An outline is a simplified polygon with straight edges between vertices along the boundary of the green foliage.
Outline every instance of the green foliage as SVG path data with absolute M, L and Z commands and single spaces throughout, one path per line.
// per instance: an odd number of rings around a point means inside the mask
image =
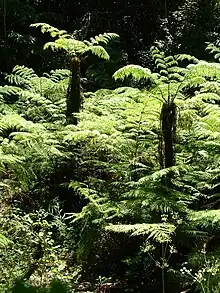
M 82 59 L 91 53 L 108 60 L 107 45 L 118 37 L 114 34 L 103 34 L 86 41 L 75 40 L 75 35 L 43 23 L 33 25 L 56 40 L 45 45 L 54 49 L 62 49 L 72 61 L 77 60 L 77 70 L 58 69 L 39 76 L 33 69 L 17 65 L 0 88 L 1 105 L 0 120 L 0 228 L 1 292 L 7 292 L 17 278 L 21 281 L 14 290 L 38 292 L 69 292 L 62 284 L 50 285 L 53 279 L 57 278 L 64 282 L 71 282 L 77 292 L 79 283 L 85 280 L 95 283 L 97 279 L 108 280 L 110 275 L 113 283 L 123 280 L 125 288 L 138 281 L 138 292 L 142 283 L 146 285 L 145 292 L 152 286 L 159 284 L 158 292 L 171 292 L 169 279 L 179 276 L 176 283 L 181 283 L 182 289 L 198 284 L 196 289 L 206 288 L 210 292 L 217 292 L 219 237 L 219 142 L 220 116 L 219 112 L 220 88 L 219 64 L 200 60 L 188 54 L 169 55 L 164 53 L 158 46 L 153 46 L 150 51 L 153 62 L 152 69 L 136 65 L 127 65 L 116 71 L 113 76 L 119 83 L 120 87 L 113 89 L 99 89 L 94 92 L 84 92 L 84 102 L 81 104 L 80 67 Z M 80 111 L 73 111 L 78 123 L 66 125 L 67 104 L 78 98 Z M 109 283 L 96 286 L 92 290 L 107 290 Z M 207 249 L 207 258 L 198 258 L 203 246 Z M 134 85 L 133 78 L 137 87 L 123 87 L 120 81 L 127 80 L 130 85 Z M 72 100 L 65 99 L 71 86 L 75 89 L 70 96 Z M 185 265 L 187 278 L 180 271 Z M 212 286 L 210 291 L 206 275 Z
M 1 248 L 6 247 L 7 247 L 8 244 L 10 244 L 10 240 L 7 238 L 2 234 L 0 234 L 0 246 Z
M 219 61 L 220 56 L 220 52 L 219 43 L 217 40 L 216 44 L 211 43 L 207 43 L 207 47 L 206 50 L 207 50 L 212 54 L 214 54 L 214 58 Z
M 51 71 L 51 73 L 41 77 L 37 76 L 32 69 L 27 68 L 23 66 L 16 66 L 10 75 L 6 76 L 6 80 L 14 86 L 5 86 L 0 89 L 4 95 L 5 100 L 15 105 L 11 107 L 16 110 L 20 114 L 22 114 L 25 118 L 30 119 L 34 122 L 51 122 L 57 120 L 64 120 L 65 116 L 65 99 L 69 78 L 70 70 L 61 70 Z M 13 95 L 13 99 L 9 98 Z M 64 109 L 61 109 L 62 106 Z
M 47 221 L 48 213 L 44 210 L 40 210 L 36 213 L 28 213 L 22 216 L 22 211 L 18 209 L 3 211 L 0 218 L 1 228 L 5 235 L 3 239 L 4 246 L 1 246 L 1 292 L 6 292 L 8 288 L 10 288 L 15 279 L 28 279 L 30 283 L 36 286 L 40 286 L 49 282 L 56 277 L 64 280 L 68 280 L 67 271 L 67 266 L 65 258 L 65 248 L 53 241 L 53 233 L 57 232 L 57 237 L 60 237 L 59 233 L 58 224 L 55 214 L 51 215 L 53 219 L 50 223 Z M 15 287 L 15 292 L 20 292 L 21 289 Z M 60 255 L 58 257 L 58 250 Z
M 12 290 L 12 293 L 41 293 L 39 292 L 46 293 L 66 293 L 71 292 L 70 288 L 64 283 L 57 280 L 54 280 L 51 285 L 50 288 L 41 288 L 33 287 L 21 281 L 17 281 Z
M 156 133 L 159 129 L 159 123 L 145 124 L 145 113 L 141 118 L 139 126 L 134 124 L 129 141 L 130 149 L 136 128 L 138 149 L 130 166 L 131 172 L 122 173 L 123 177 L 117 181 L 117 186 L 122 186 L 123 192 L 116 196 L 117 201 L 107 202 L 105 198 L 100 195 L 93 204 L 89 203 L 77 219 L 82 222 L 82 226 L 89 230 L 89 223 L 98 223 L 104 227 L 108 235 L 125 233 L 136 238 L 145 235 L 154 243 L 155 251 L 151 257 L 160 259 L 157 242 L 170 241 L 178 249 L 184 245 L 189 249 L 196 250 L 197 243 L 205 242 L 210 231 L 218 231 L 217 211 L 211 211 L 203 212 L 201 208 L 204 204 L 207 208 L 219 196 L 213 194 L 216 187 L 212 186 L 212 172 L 218 172 L 219 157 L 216 152 L 218 142 L 218 108 L 217 104 L 219 99 L 218 90 L 219 79 L 218 74 L 218 64 L 199 61 L 189 56 L 179 57 L 179 61 L 187 60 L 195 62 L 184 68 L 178 67 L 174 58 L 168 58 L 164 61 L 165 57 L 161 55 L 155 57 L 157 61 L 159 74 L 152 73 L 147 69 L 132 65 L 127 66 L 117 71 L 114 76 L 117 80 L 127 78 L 131 75 L 138 80 L 150 78 L 157 86 L 141 92 L 146 103 L 146 119 L 150 112 L 153 119 L 159 120 L 158 111 L 161 105 L 160 101 L 156 103 L 152 97 L 162 101 L 161 97 L 168 99 L 169 95 L 176 98 L 176 103 L 180 111 L 179 118 L 176 144 L 177 152 L 177 166 L 164 169 L 158 171 L 158 157 L 154 157 L 156 164 L 148 168 L 147 163 L 143 163 L 142 158 L 137 152 L 143 152 L 147 146 L 152 154 L 151 142 L 142 146 L 142 142 L 148 142 L 147 138 L 154 137 L 154 142 L 159 140 Z M 102 181 L 95 178 L 89 178 L 89 185 L 95 186 L 111 199 L 112 191 L 117 194 L 117 190 L 111 189 L 109 196 L 106 187 L 106 179 L 101 190 Z M 98 111 L 95 107 L 91 109 L 99 115 L 96 119 L 102 122 L 94 125 L 94 129 L 100 129 L 104 121 L 101 117 L 108 114 L 108 118 L 113 117 L 108 111 Z M 164 260 L 160 260 L 160 268 L 168 274 L 167 267 L 172 266 L 168 252 L 163 252 Z M 110 91 L 102 92 L 109 98 L 111 107 L 115 100 Z M 190 95 L 186 97 L 185 92 L 187 88 L 194 89 L 197 85 L 198 89 Z M 122 158 L 128 161 L 127 152 L 124 157 L 121 152 L 118 164 L 122 165 Z M 109 163 L 97 162 L 101 168 L 108 168 Z M 110 157 L 113 163 L 118 151 L 113 147 L 114 153 Z M 87 102 L 84 111 L 81 127 L 87 114 Z M 97 138 L 99 134 L 93 133 L 93 144 L 98 142 Z M 158 223 L 165 212 L 166 223 Z M 108 128 L 108 132 L 103 132 L 108 135 L 113 132 L 114 128 Z M 100 107 L 103 103 L 98 98 L 96 106 Z M 117 147 L 121 150 L 123 143 L 118 141 Z M 89 98 L 96 100 L 100 91 L 94 96 Z M 133 98 L 137 104 L 138 99 L 133 92 Z M 158 110 L 153 113 L 152 108 L 154 104 Z M 85 244 L 86 231 L 82 237 Z M 172 75 L 168 73 L 176 71 L 177 75 Z M 101 233 L 99 245 L 103 242 Z M 94 121 L 94 116 L 90 114 L 90 119 Z M 102 149 L 104 145 L 104 137 L 102 137 Z M 130 128 L 118 128 L 124 131 Z M 99 158 L 99 148 L 96 154 Z M 131 121 L 134 117 L 128 116 Z M 199 206 L 202 211 L 197 211 Z M 167 70 L 168 74 L 161 70 Z M 96 233 L 93 229 L 91 233 Z M 162 69 L 163 64 L 166 68 Z M 84 123 L 88 126 L 88 122 Z

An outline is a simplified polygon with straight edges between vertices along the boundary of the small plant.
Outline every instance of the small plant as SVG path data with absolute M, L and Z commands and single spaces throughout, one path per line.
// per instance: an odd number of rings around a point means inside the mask
M 209 255 L 207 255 L 206 246 L 204 245 L 200 255 L 194 255 L 193 258 L 197 258 L 199 259 L 201 263 L 199 264 L 194 268 L 187 268 L 185 265 L 180 271 L 183 276 L 184 277 L 189 280 L 189 281 L 192 285 L 195 284 L 199 291 L 200 290 L 204 293 L 215 293 L 219 292 L 220 265 L 219 258 Z

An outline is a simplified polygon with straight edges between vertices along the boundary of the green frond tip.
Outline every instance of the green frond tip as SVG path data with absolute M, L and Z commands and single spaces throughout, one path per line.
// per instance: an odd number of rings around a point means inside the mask
M 31 79 L 36 78 L 38 78 L 37 74 L 35 73 L 33 69 L 23 66 L 16 65 L 13 69 L 12 72 L 12 74 L 6 76 L 6 80 L 11 84 L 15 84 L 17 86 L 22 87 L 27 89 L 31 88 L 32 84 L 31 83 Z
M 92 53 L 92 54 L 97 56 L 102 59 L 109 60 L 110 58 L 109 54 L 107 52 L 102 46 L 97 46 L 97 45 L 95 46 L 89 46 L 89 47 L 85 49 L 83 53 L 88 52 L 88 51 Z
M 10 86 L 4 85 L 6 86 L 0 86 L 0 94 L 3 98 L 6 94 L 6 96 L 10 96 L 18 94 L 22 91 L 21 90 L 19 87 L 14 86 Z
M 123 80 L 131 76 L 134 79 L 138 81 L 142 79 L 152 79 L 152 74 L 150 70 L 151 69 L 140 67 L 142 66 L 136 65 L 128 65 L 120 69 L 114 73 L 113 78 L 116 80 Z
M 200 211 L 192 212 L 188 215 L 190 221 L 194 223 L 192 224 L 198 225 L 205 228 L 210 227 L 219 229 L 220 219 L 220 211 L 219 209 L 217 210 L 204 210 Z
M 65 49 L 61 44 L 58 44 L 54 42 L 49 42 L 45 44 L 43 48 L 45 50 L 49 49 L 49 47 L 52 51 L 56 51 L 60 50 Z
M 219 44 L 217 41 L 216 45 L 212 43 L 207 43 L 207 45 L 206 50 L 210 51 L 211 54 L 215 54 L 214 57 L 215 59 L 219 60 L 220 56 L 220 51 Z
M 199 59 L 198 59 L 195 57 L 188 54 L 179 54 L 174 57 L 179 61 L 183 61 L 188 60 L 186 61 L 192 62 L 196 64 L 199 63 Z
M 177 166 L 173 166 L 168 168 L 162 169 L 151 174 L 143 177 L 136 182 L 135 183 L 136 186 L 140 186 L 148 184 L 155 182 L 159 182 L 161 180 L 165 178 L 170 174 L 175 174 L 178 176 L 180 176 L 181 172 L 186 172 L 190 170 L 190 167 L 188 166 L 183 165 L 179 165 Z
M 2 234 L 0 232 L 0 248 L 4 248 L 5 247 L 12 242 Z
M 90 44 L 93 45 L 97 45 L 102 43 L 106 45 L 110 42 L 113 41 L 117 40 L 119 37 L 119 35 L 115 33 L 105 33 L 103 34 L 98 34 L 100 35 L 93 37 L 95 38 L 90 38 Z
M 170 241 L 171 237 L 174 233 L 176 228 L 174 225 L 166 223 L 154 224 L 150 224 L 142 223 L 144 224 L 124 225 L 110 225 L 105 228 L 106 231 L 109 231 L 117 233 L 121 233 L 130 234 L 131 236 L 148 235 L 147 239 L 153 239 L 161 243 Z
M 60 37 L 64 35 L 65 35 L 65 37 L 69 36 L 65 30 L 60 30 L 46 23 L 34 23 L 36 24 L 31 24 L 30 27 L 34 27 L 38 28 L 39 27 L 41 28 L 41 32 L 44 33 L 49 33 L 53 38 Z

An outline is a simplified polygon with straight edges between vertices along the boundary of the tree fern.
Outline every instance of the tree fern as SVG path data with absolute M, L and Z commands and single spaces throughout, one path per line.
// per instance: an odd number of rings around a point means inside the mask
M 82 61 L 88 53 L 91 53 L 102 59 L 106 60 L 109 59 L 109 55 L 101 44 L 107 45 L 109 42 L 114 40 L 118 38 L 117 34 L 110 33 L 106 33 L 95 37 L 90 39 L 90 41 L 79 41 L 75 39 L 73 35 L 66 34 L 66 31 L 61 31 L 47 24 L 38 23 L 31 26 L 35 27 L 41 27 L 42 33 L 48 32 L 53 37 L 57 38 L 54 42 L 50 42 L 45 44 L 44 49 L 50 48 L 53 50 L 64 50 L 68 54 L 70 61 L 71 76 L 68 90 L 67 95 L 67 104 L 66 119 L 68 124 L 77 124 L 77 118 L 72 116 L 72 113 L 79 113 L 82 102 L 82 97 L 80 83 L 80 70 Z
M 99 57 L 104 59 L 108 59 L 109 57 L 108 53 L 107 53 L 103 47 L 98 44 L 103 44 L 107 45 L 110 41 L 113 41 L 118 38 L 118 35 L 113 33 L 104 33 L 103 35 L 95 36 L 96 37 L 90 39 L 90 41 L 79 41 L 74 38 L 72 34 L 68 34 L 63 30 L 59 30 L 56 28 L 44 23 L 36 23 L 38 24 L 33 24 L 30 26 L 35 27 L 41 27 L 41 32 L 44 33 L 49 33 L 53 38 L 57 38 L 58 39 L 53 42 L 46 43 L 44 48 L 46 49 L 50 47 L 53 49 L 63 49 L 69 54 L 76 55 L 80 55 L 90 51 L 95 55 Z
M 158 48 L 152 46 L 151 52 L 156 66 L 159 70 L 159 74 L 155 80 L 155 76 L 147 69 L 135 66 L 128 66 L 121 69 L 117 71 L 114 75 L 115 78 L 123 79 L 130 75 L 131 75 L 136 79 L 140 80 L 140 78 L 151 78 L 160 92 L 160 98 L 163 102 L 161 113 L 161 134 L 160 145 L 161 167 L 169 167 L 175 165 L 175 160 L 174 147 L 176 132 L 176 125 L 177 121 L 176 106 L 174 100 L 179 90 L 178 86 L 175 93 L 171 98 L 170 85 L 171 83 L 177 80 L 183 80 L 182 75 L 178 73 L 175 69 L 179 63 L 171 56 L 165 57 L 163 52 L 160 52 Z M 160 87 L 160 82 L 168 82 L 167 88 L 167 92 L 164 94 Z M 175 73 L 172 73 L 173 68 Z

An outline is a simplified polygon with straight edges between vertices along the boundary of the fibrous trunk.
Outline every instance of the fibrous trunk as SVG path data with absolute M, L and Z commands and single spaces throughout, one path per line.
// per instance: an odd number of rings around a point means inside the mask
M 67 103 L 66 118 L 67 124 L 72 124 L 77 125 L 77 121 L 78 122 L 76 117 L 74 117 L 73 113 L 79 113 L 81 105 L 81 98 L 80 79 L 80 59 L 76 57 L 74 57 L 71 61 L 71 75 L 67 96 Z
M 164 103 L 161 110 L 161 117 L 160 115 L 161 127 L 160 148 L 160 160 L 161 168 L 168 168 L 175 165 L 175 151 L 176 131 L 177 115 L 176 106 L 174 102 L 169 102 L 171 103 Z

